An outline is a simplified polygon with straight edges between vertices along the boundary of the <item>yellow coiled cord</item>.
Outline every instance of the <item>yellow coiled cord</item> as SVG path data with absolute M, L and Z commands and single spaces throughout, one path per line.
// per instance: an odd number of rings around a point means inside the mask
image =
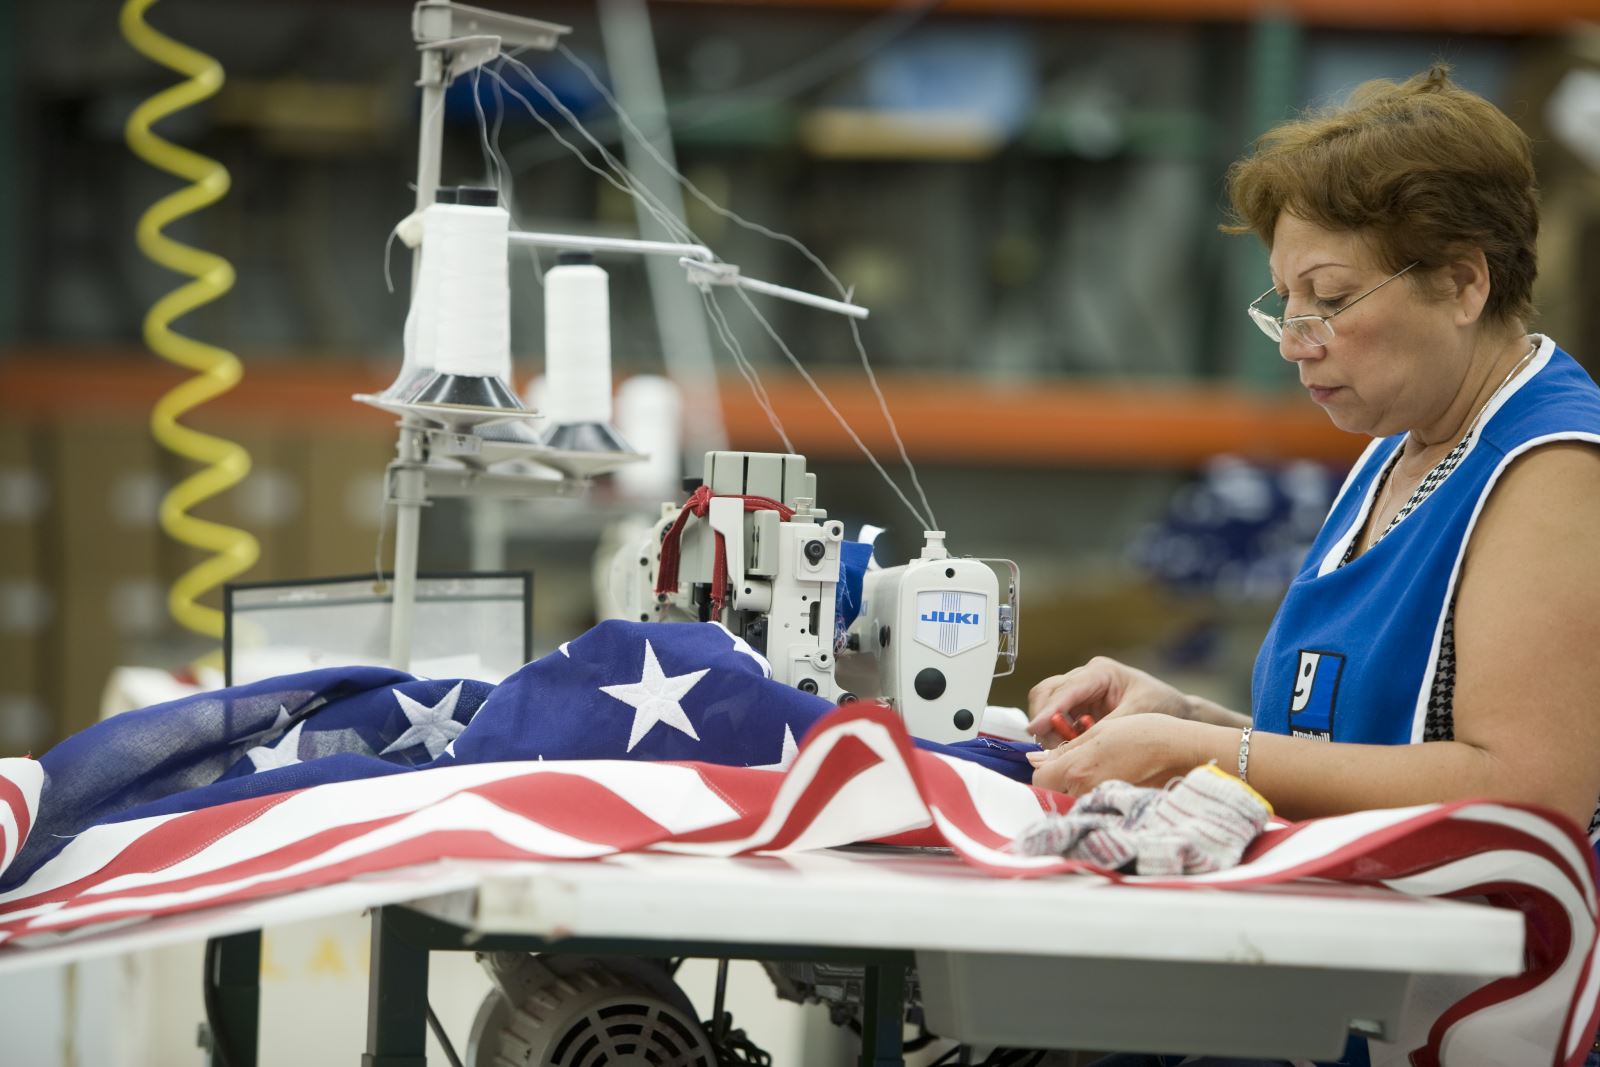
M 171 322 L 230 291 L 235 271 L 226 259 L 175 241 L 162 232 L 167 225 L 218 201 L 229 188 L 229 174 L 221 164 L 156 136 L 150 127 L 166 116 L 213 96 L 224 82 L 219 62 L 154 30 L 143 19 L 155 0 L 127 0 L 121 11 L 120 26 L 125 39 L 142 55 L 188 78 L 144 101 L 131 115 L 124 131 L 129 148 L 142 160 L 191 183 L 154 203 L 138 220 L 136 235 L 138 247 L 150 260 L 193 279 L 156 301 L 145 317 L 142 333 L 154 353 L 196 373 L 162 397 L 152 411 L 151 429 L 158 443 L 173 453 L 205 466 L 166 493 L 160 508 L 160 524 L 171 538 L 211 554 L 176 580 L 168 595 L 169 611 L 182 626 L 207 637 L 223 637 L 223 613 L 196 602 L 201 595 L 250 569 L 260 556 L 258 542 L 248 532 L 191 516 L 190 508 L 238 484 L 250 471 L 250 455 L 238 444 L 180 425 L 179 416 L 233 388 L 241 378 L 241 363 L 230 351 L 177 334 Z

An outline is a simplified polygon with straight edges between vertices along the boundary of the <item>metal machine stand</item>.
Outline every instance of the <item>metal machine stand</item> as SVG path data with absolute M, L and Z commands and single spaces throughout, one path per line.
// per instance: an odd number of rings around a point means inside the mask
M 421 108 L 416 186 L 416 211 L 433 203 L 438 189 L 441 165 L 444 97 L 451 81 L 496 57 L 503 46 L 550 51 L 569 27 L 459 4 L 425 0 L 414 7 L 412 29 L 420 59 Z M 427 474 L 430 426 L 426 419 L 413 412 L 403 412 L 396 460 L 389 469 L 388 491 L 396 521 L 389 664 L 401 670 L 409 668 L 421 508 L 428 503 L 430 486 Z M 512 495 L 545 495 L 525 493 L 529 479 L 520 479 L 520 487 L 500 486 Z M 413 257 L 412 281 L 414 287 L 421 257 Z
M 903 950 L 692 942 L 678 940 L 588 939 L 551 940 L 529 935 L 478 935 L 399 904 L 373 909 L 369 980 L 367 1038 L 361 1067 L 425 1067 L 428 966 L 430 951 L 516 952 L 639 957 L 684 956 L 721 959 L 788 960 L 864 965 L 867 992 L 862 1021 L 861 1067 L 904 1067 L 902 1032 L 907 969 L 914 965 L 914 952 Z M 232 1058 L 226 1067 L 255 1067 L 257 1057 L 260 933 L 251 932 L 218 939 L 217 962 L 224 1000 L 219 1021 Z M 221 1067 L 222 1061 L 213 1049 L 211 1064 Z

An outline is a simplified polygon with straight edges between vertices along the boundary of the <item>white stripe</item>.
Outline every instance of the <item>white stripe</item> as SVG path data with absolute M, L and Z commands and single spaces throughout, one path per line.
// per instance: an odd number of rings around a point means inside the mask
M 575 775 L 596 782 L 675 834 L 694 832 L 736 817 L 735 810 L 706 786 L 699 773 L 688 767 L 625 761 L 528 761 L 432 768 L 381 778 L 328 784 L 295 794 L 237 831 L 228 834 L 187 858 L 158 871 L 134 873 L 110 880 L 88 892 L 97 895 L 195 877 L 282 848 L 323 831 L 365 822 L 397 817 L 446 802 L 455 793 L 492 782 L 549 773 Z
M 72 839 L 63 849 L 34 872 L 25 882 L 8 892 L 0 895 L 0 905 L 62 887 L 89 876 L 102 869 L 147 832 L 180 815 L 165 815 L 117 823 L 100 824 Z M 11 914 L 0 909 L 0 922 L 6 921 Z
M 556 831 L 507 810 L 471 792 L 462 792 L 417 811 L 303 861 L 244 877 L 173 892 L 80 902 L 30 922 L 29 929 L 45 929 L 131 908 L 151 910 L 194 906 L 231 893 L 317 871 L 393 847 L 429 833 L 462 830 L 486 833 L 538 858 L 590 859 L 615 852 L 612 845 L 592 842 Z M 165 870 L 151 876 L 122 878 L 92 891 L 96 897 L 116 889 L 137 888 L 170 880 Z M 262 848 L 249 848 L 254 824 L 228 836 L 238 839 L 252 852 L 259 853 L 284 846 L 282 841 Z
M 987 846 L 967 835 L 959 826 L 938 810 L 932 812 L 935 825 L 955 850 L 965 856 L 990 866 L 1021 871 L 1038 871 L 1049 872 L 1065 867 L 1068 861 L 1057 855 L 1030 856 Z M 1104 876 L 1092 871 L 1076 871 L 1072 873 L 1107 881 Z
M 1594 1034 L 1587 1032 L 1586 1025 L 1590 1012 L 1584 1006 L 1595 1004 L 1596 998 L 1600 996 L 1600 960 L 1593 960 L 1581 992 L 1573 1001 L 1575 1009 L 1569 1030 L 1567 1046 L 1569 1056 L 1581 1043 L 1594 1041 Z
M 1046 815 L 1032 788 L 969 760 L 937 753 L 929 753 L 955 771 L 984 824 L 998 835 L 1014 839 Z
M 831 799 L 793 843 L 782 850 L 847 844 L 887 836 L 929 825 L 929 814 L 887 729 L 868 719 L 851 719 L 834 725 L 810 739 L 781 783 L 769 811 L 755 832 L 739 840 L 698 843 L 663 842 L 656 850 L 688 854 L 725 856 L 762 848 L 786 825 L 797 803 L 805 797 L 828 754 L 847 736 L 863 742 L 880 761 L 857 775 Z
M 108 882 L 94 892 L 190 877 L 236 863 L 327 829 L 405 814 L 464 789 L 530 773 L 568 773 L 588 778 L 612 791 L 674 833 L 689 833 L 736 818 L 737 812 L 691 768 L 626 761 L 527 762 L 461 765 L 426 769 L 383 778 L 332 783 L 298 792 L 262 814 L 243 831 L 228 834 L 183 861 L 152 874 L 131 874 Z M 0 904 L 64 886 L 99 871 L 148 832 L 182 814 L 94 826 L 83 833 L 23 884 L 0 898 Z M 25 914 L 0 912 L 0 922 Z
M 42 767 L 35 759 L 14 758 L 0 758 L 0 777 L 8 781 L 20 791 L 30 826 L 36 823 L 39 798 L 44 776 Z M 19 824 L 11 803 L 0 804 L 0 857 L 0 873 L 4 872 L 22 846 Z
M 1326 857 L 1335 851 L 1411 819 L 1431 809 L 1434 804 L 1404 808 L 1371 810 L 1317 820 L 1290 835 L 1250 863 L 1219 871 L 1185 877 L 1186 881 L 1198 884 L 1225 884 L 1273 876 Z M 1132 883 L 1141 880 L 1136 877 L 1127 879 Z
M 2 803 L 0 807 L 0 871 L 4 871 L 10 864 L 20 847 L 21 842 L 19 828 L 11 803 Z
M 1544 890 L 1566 909 L 1572 924 L 1572 942 L 1564 959 L 1544 982 L 1522 994 L 1485 1007 L 1461 1019 L 1444 1034 L 1440 1044 L 1443 1061 L 1453 1067 L 1492 1067 L 1496 1065 L 1539 1062 L 1537 1051 L 1548 1051 L 1550 1035 L 1559 1033 L 1573 996 L 1587 949 L 1594 937 L 1594 923 L 1569 873 L 1548 860 L 1523 851 L 1508 849 L 1482 853 L 1414 875 L 1384 882 L 1393 889 L 1415 895 L 1437 896 L 1487 882 L 1510 882 Z M 1575 1035 L 1566 1038 L 1567 1056 L 1575 1050 Z
M 1546 817 L 1524 810 L 1492 804 L 1474 804 L 1455 811 L 1451 817 L 1506 826 L 1540 840 L 1558 854 L 1566 862 L 1583 891 L 1587 911 L 1592 917 L 1600 908 L 1600 903 L 1592 880 L 1580 878 L 1577 872 L 1590 871 L 1594 862 L 1592 853 L 1575 847 L 1569 835 L 1563 832 Z

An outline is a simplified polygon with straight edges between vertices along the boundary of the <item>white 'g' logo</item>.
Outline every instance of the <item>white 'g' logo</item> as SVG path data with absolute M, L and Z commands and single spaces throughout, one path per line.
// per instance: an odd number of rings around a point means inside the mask
M 1298 714 L 1304 710 L 1312 694 L 1314 682 L 1321 656 L 1318 652 L 1301 651 L 1291 703 L 1291 714 Z

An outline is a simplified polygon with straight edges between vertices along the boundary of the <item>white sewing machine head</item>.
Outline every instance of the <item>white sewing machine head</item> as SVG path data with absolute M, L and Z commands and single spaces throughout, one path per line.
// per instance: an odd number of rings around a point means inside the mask
M 1002 600 L 998 573 L 986 561 L 948 556 L 941 532 L 929 532 L 921 556 L 904 565 L 866 571 L 859 613 L 845 633 L 835 626 L 836 591 L 841 579 L 842 525 L 816 506 L 816 481 L 799 455 L 718 451 L 706 453 L 703 480 L 686 505 L 666 504 L 646 538 L 624 547 L 613 560 L 611 585 L 625 618 L 660 621 L 720 621 L 770 661 L 773 679 L 841 704 L 858 699 L 879 699 L 899 710 L 912 734 L 936 741 L 957 740 L 974 734 L 995 675 L 1010 673 L 1016 659 L 1017 565 L 1002 560 L 1010 577 Z
M 998 574 L 989 561 L 949 556 L 942 531 L 927 531 L 920 555 L 906 564 L 866 571 L 860 612 L 848 631 L 837 671 L 842 682 L 860 694 L 869 693 L 899 710 L 914 735 L 942 742 L 971 736 L 982 719 L 993 678 L 1011 673 L 1016 659 L 1019 573 L 1015 562 L 996 560 L 1008 569 L 1007 590 L 1002 598 Z M 1006 660 L 1005 670 L 996 670 L 999 659 Z

